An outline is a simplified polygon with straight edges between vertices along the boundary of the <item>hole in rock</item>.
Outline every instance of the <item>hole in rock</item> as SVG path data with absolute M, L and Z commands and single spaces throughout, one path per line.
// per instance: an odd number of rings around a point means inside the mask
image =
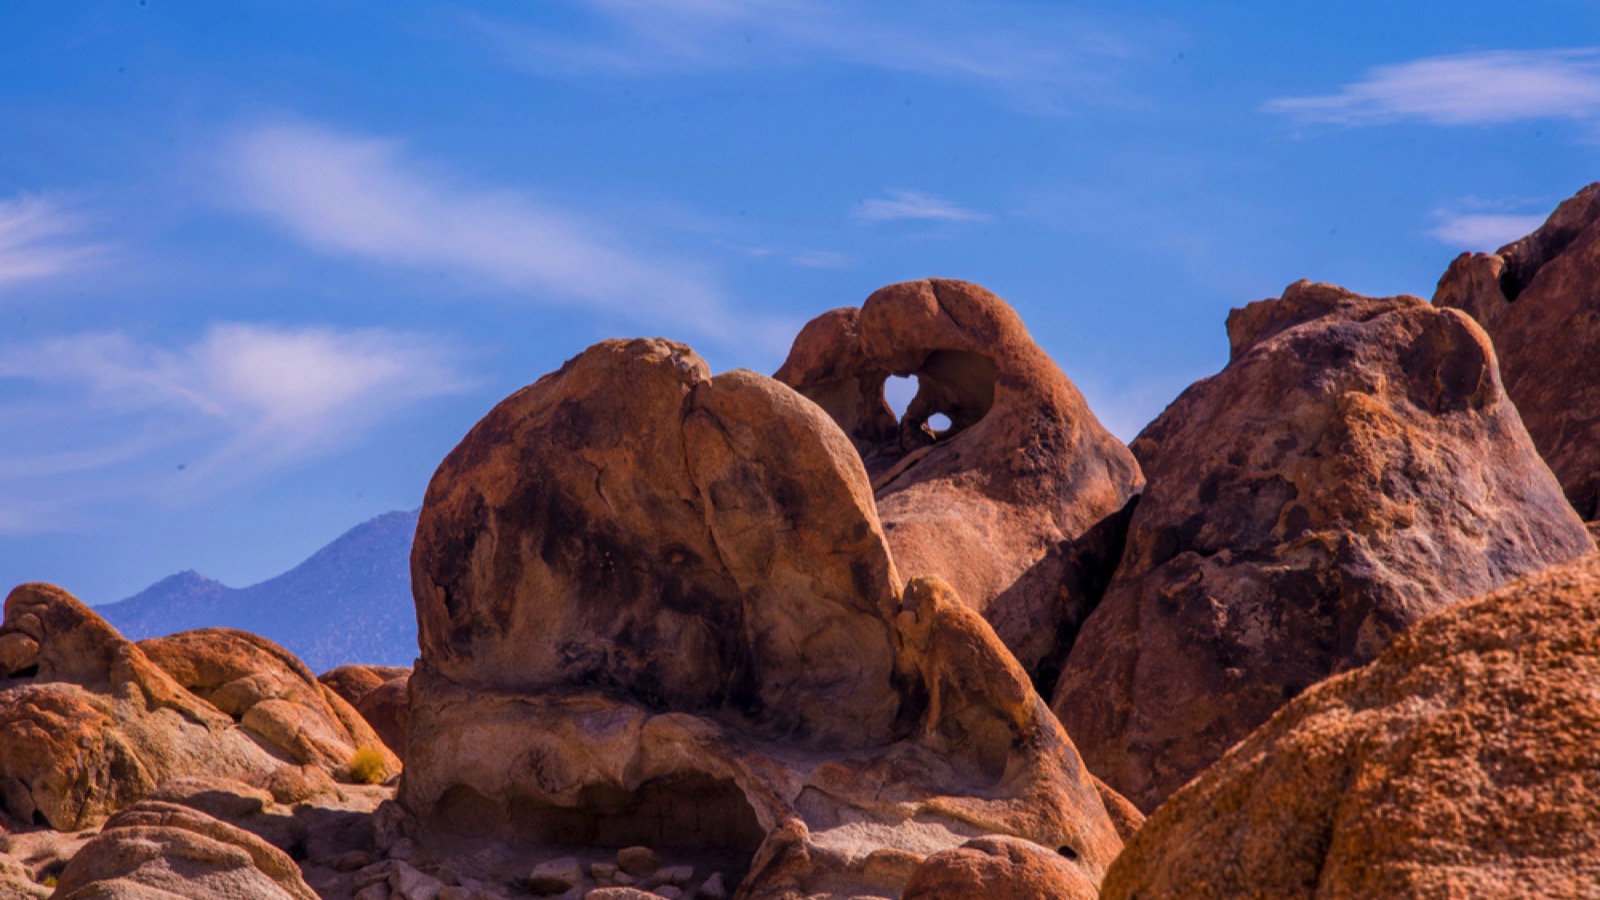
M 1064 845 L 1058 848 L 1058 854 L 1069 860 L 1076 860 L 1078 857 L 1078 853 L 1070 846 Z
M 32 812 L 31 818 L 32 824 L 39 827 L 49 827 L 50 824 L 46 816 L 40 810 L 36 809 Z
M 35 664 L 23 667 L 11 673 L 8 677 L 14 679 L 22 679 L 35 677 L 39 671 L 39 666 L 36 662 Z
M 891 375 L 886 378 L 884 385 L 884 398 L 894 414 L 897 420 L 903 418 L 909 405 L 919 390 L 919 384 L 915 376 L 897 376 Z
M 942 413 L 936 413 L 930 416 L 926 424 L 936 435 L 940 435 L 949 430 L 952 423 L 948 416 Z

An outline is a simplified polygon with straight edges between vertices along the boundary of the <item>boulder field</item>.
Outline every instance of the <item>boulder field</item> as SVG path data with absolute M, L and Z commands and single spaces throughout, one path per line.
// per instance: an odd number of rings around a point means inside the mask
M 419 645 L 414 669 L 350 664 L 317 676 L 283 648 L 247 632 L 212 627 L 133 643 L 61 588 L 28 583 L 10 593 L 0 625 L 0 897 L 677 900 L 1034 900 L 1106 897 L 1600 896 L 1600 562 L 1592 536 L 1589 369 L 1553 361 L 1585 350 L 1600 196 L 1590 187 L 1523 242 L 1454 262 L 1432 305 L 1415 297 L 1373 298 L 1306 281 L 1228 316 L 1229 363 L 1187 390 L 1128 447 L 1108 433 L 1006 302 L 976 285 L 939 279 L 892 285 L 807 323 L 776 376 L 712 370 L 691 348 L 665 339 L 605 340 L 498 403 L 445 457 L 428 486 L 410 556 Z M 890 377 L 915 377 L 916 395 L 899 415 L 885 397 Z

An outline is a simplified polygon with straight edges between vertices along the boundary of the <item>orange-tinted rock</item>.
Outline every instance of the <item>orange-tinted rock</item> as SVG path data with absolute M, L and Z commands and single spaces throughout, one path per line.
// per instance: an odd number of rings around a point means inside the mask
M 1534 442 L 1558 478 L 1572 504 L 1586 520 L 1600 517 L 1600 368 L 1592 363 L 1600 357 L 1600 183 L 1595 183 L 1560 205 L 1540 230 L 1493 253 L 1461 254 L 1441 278 L 1433 300 L 1438 306 L 1460 308 L 1482 324 L 1494 341 L 1507 393 L 1515 403 Z
M 902 900 L 1095 900 L 1100 896 L 1097 886 L 1058 852 L 1018 838 L 1005 836 L 985 836 L 968 841 L 959 848 L 943 851 L 930 857 L 917 868 L 902 896 Z
M 373 690 L 391 680 L 409 676 L 411 669 L 407 667 L 348 664 L 325 672 L 318 676 L 318 680 L 329 687 L 352 706 L 359 708 L 362 699 Z
M 980 287 L 959 281 L 931 280 L 892 285 L 875 292 L 860 309 L 831 310 L 806 325 L 776 377 L 821 406 L 850 437 L 872 479 L 878 511 L 902 577 L 939 574 L 980 613 L 1040 684 L 1052 685 L 1062 652 L 1101 593 L 1120 547 L 1125 509 L 1143 482 L 1130 451 L 1100 425 L 1075 387 L 1037 345 L 1009 304 Z M 917 377 L 918 392 L 899 421 L 884 399 L 884 383 L 890 375 Z M 948 417 L 949 427 L 937 432 L 928 422 L 937 413 Z
M 300 764 L 315 764 L 337 778 L 345 776 L 356 749 L 369 746 L 384 757 L 384 779 L 399 772 L 399 762 L 363 717 L 333 690 L 317 680 L 300 660 L 268 639 L 236 629 L 206 628 L 139 642 L 145 654 L 187 689 L 220 709 L 287 759 Z
M 597 845 L 718 850 L 750 860 L 742 897 L 899 892 L 918 860 L 982 833 L 1011 833 L 1077 853 L 1075 864 L 1092 884 L 1121 844 L 1094 783 L 1061 728 L 989 626 L 937 579 L 915 580 L 903 589 L 879 525 L 867 476 L 850 441 L 818 407 L 776 381 L 743 371 L 716 376 L 688 348 L 664 340 L 600 343 L 495 408 L 442 463 L 427 492 L 412 556 L 422 658 L 411 680 L 412 707 L 401 796 L 423 839 L 464 834 Z
M 1112 868 L 1104 887 L 1105 898 L 1342 896 L 1588 897 L 1600 895 L 1600 606 L 1600 555 L 1510 584 L 1492 595 L 1455 606 L 1411 627 L 1372 664 L 1312 687 L 1156 811 Z
M 409 669 L 406 674 L 395 678 L 383 684 L 366 694 L 356 708 L 390 750 L 399 755 L 403 753 L 409 718 Z
M 1102 603 L 1088 619 L 1068 660 L 1052 703 L 1094 772 L 1146 811 L 1214 761 L 1292 697 L 1327 676 L 1370 660 L 1409 624 L 1456 601 L 1589 551 L 1593 545 L 1529 440 L 1503 391 L 1487 335 L 1466 316 L 1410 297 L 1364 298 L 1331 286 L 1300 282 L 1279 298 L 1250 305 L 1229 316 L 1232 357 L 1225 370 L 1188 388 L 1132 445 L 1150 481 L 1132 519 L 1125 556 Z
M 7 597 L 0 641 L 14 649 L 0 679 L 0 800 L 9 814 L 21 822 L 48 825 L 59 830 L 78 830 L 146 794 L 166 779 L 202 773 L 238 778 L 272 769 L 279 764 L 221 712 L 182 687 L 89 608 L 61 589 L 45 584 L 25 584 Z
M 108 900 L 120 898 L 219 897 L 316 900 L 316 894 L 307 886 L 292 858 L 255 835 L 188 807 L 145 799 L 109 818 L 101 834 L 86 844 L 70 862 L 60 876 L 55 897 L 65 900 Z

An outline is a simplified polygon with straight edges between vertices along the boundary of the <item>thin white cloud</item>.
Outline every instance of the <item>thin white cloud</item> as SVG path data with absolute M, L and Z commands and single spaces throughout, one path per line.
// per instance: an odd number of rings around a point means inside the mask
M 909 220 L 948 222 L 980 222 L 990 220 L 990 216 L 959 205 L 942 197 L 920 191 L 889 189 L 886 197 L 866 199 L 857 204 L 851 214 L 853 218 L 870 223 Z
M 706 269 L 639 250 L 626 239 L 579 213 L 535 200 L 522 193 L 467 185 L 408 157 L 399 142 L 350 135 L 303 123 L 276 123 L 241 131 L 228 147 L 224 160 L 239 202 L 251 212 L 266 217 L 317 251 L 403 268 L 428 268 L 455 273 L 472 284 L 501 292 L 511 290 L 536 302 L 581 306 L 652 322 L 668 321 L 714 338 L 738 334 L 738 324 Z
M 0 201 L 0 293 L 15 283 L 58 275 L 92 263 L 101 252 L 101 247 L 84 238 L 85 222 L 81 216 L 71 213 L 56 201 L 41 196 L 22 196 Z
M 1539 228 L 1545 221 L 1544 214 L 1523 215 L 1480 213 L 1454 213 L 1444 212 L 1437 215 L 1438 224 L 1427 233 L 1435 239 L 1455 249 L 1467 251 L 1491 251 L 1521 238 Z
M 1369 69 L 1363 78 L 1330 95 L 1281 98 L 1266 103 L 1265 110 L 1308 122 L 1362 125 L 1417 120 L 1439 125 L 1477 125 L 1539 119 L 1600 120 L 1600 48 L 1534 51 L 1489 51 L 1432 57 Z
M 1015 5 L 999 16 L 992 4 L 942 0 L 899 10 L 836 0 L 571 0 L 566 4 L 588 13 L 593 28 L 554 31 L 466 13 L 465 18 L 509 64 L 539 73 L 639 75 L 796 65 L 821 60 L 997 87 L 1033 106 L 1040 101 L 1103 101 L 1116 95 L 1114 68 L 1143 53 L 1159 25 L 1141 22 L 1145 39 L 1135 44 L 1104 24 L 1104 20 L 1059 7 Z
M 0 348 L 0 380 L 15 380 L 51 403 L 0 407 L 0 417 L 19 425 L 12 439 L 0 439 L 0 506 L 58 509 L 69 490 L 95 497 L 222 489 L 279 467 L 338 449 L 416 402 L 464 390 L 470 385 L 454 366 L 452 349 L 433 339 L 380 329 L 287 328 L 237 323 L 216 325 L 192 343 L 174 348 L 138 341 L 118 332 L 86 333 Z M 181 486 L 160 461 L 178 455 L 184 460 Z M 53 526 L 66 518 L 59 514 L 24 520 Z

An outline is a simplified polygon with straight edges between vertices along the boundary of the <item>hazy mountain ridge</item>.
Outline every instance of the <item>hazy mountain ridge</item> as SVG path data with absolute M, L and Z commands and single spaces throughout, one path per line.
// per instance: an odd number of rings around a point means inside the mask
M 409 553 L 419 511 L 388 512 L 351 529 L 286 573 L 245 588 L 230 588 L 191 569 L 165 578 L 133 596 L 95 609 L 130 639 L 137 640 L 203 627 L 224 626 L 254 632 L 285 646 L 317 672 L 352 662 L 386 665 L 411 665 L 417 653 L 415 618 L 409 583 Z

